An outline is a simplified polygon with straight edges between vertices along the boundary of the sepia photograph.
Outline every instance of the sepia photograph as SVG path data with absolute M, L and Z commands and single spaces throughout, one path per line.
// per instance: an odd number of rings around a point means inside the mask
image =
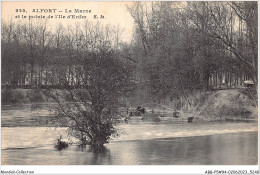
M 185 165 L 258 165 L 258 1 L 252 1 L 95 1 L 83 1 L 79 2 L 67 1 L 1 1 L 1 165 L 170 165 L 174 166 Z M 245 170 L 241 168 L 234 174 L 259 174 L 259 169 Z M 219 174 L 232 173 L 219 169 L 208 169 L 204 174 Z

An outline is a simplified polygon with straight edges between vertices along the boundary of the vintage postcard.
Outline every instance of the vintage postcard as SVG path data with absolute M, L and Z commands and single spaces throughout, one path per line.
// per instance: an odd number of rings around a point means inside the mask
M 1 1 L 1 165 L 179 165 L 246 165 L 252 168 L 228 169 L 206 169 L 203 174 L 233 174 L 258 173 L 258 90 L 258 1 L 149 1 L 83 1 L 79 2 L 69 1 Z M 29 169 L 19 173 L 32 174 Z M 178 166 L 185 172 L 189 171 L 183 166 Z M 6 169 L 2 173 L 13 173 Z

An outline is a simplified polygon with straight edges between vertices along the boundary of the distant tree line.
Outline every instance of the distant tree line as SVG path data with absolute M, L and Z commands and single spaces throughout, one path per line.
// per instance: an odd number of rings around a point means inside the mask
M 2 85 L 50 85 L 54 86 L 61 85 L 70 85 L 74 86 L 82 84 L 82 78 L 81 74 L 83 69 L 83 64 L 86 57 L 92 57 L 93 55 L 98 53 L 100 48 L 109 48 L 108 50 L 113 51 L 114 58 L 115 57 L 122 60 L 120 50 L 124 45 L 121 41 L 120 35 L 123 33 L 117 26 L 103 25 L 100 23 L 94 23 L 87 21 L 66 26 L 60 24 L 53 28 L 49 25 L 47 21 L 43 22 L 31 21 L 27 23 L 19 23 L 11 20 L 2 22 L 2 71 L 2 79 L 1 81 Z
M 143 99 L 148 98 L 159 103 L 166 98 L 193 103 L 188 99 L 197 91 L 207 91 L 213 88 L 229 88 L 242 85 L 244 80 L 252 80 L 257 86 L 257 48 L 258 29 L 257 24 L 257 2 L 172 2 L 139 2 L 132 2 L 127 8 L 134 20 L 134 33 L 132 41 L 126 44 L 122 42 L 122 32 L 119 27 L 86 21 L 67 25 L 50 26 L 47 21 L 37 21 L 30 20 L 26 23 L 21 23 L 10 20 L 2 23 L 1 47 L 2 61 L 2 85 L 22 86 L 27 85 L 44 85 L 53 87 L 42 90 L 46 97 L 52 98 L 57 104 L 55 123 L 62 126 L 68 126 L 71 134 L 78 138 L 82 144 L 89 144 L 95 146 L 101 146 L 109 141 L 110 137 L 117 132 L 113 124 L 121 118 L 120 106 L 130 106 L 127 101 L 132 98 L 135 104 L 139 103 L 136 97 Z M 185 108 L 185 103 L 180 102 L 180 108 Z M 59 86 L 68 88 L 52 88 Z
M 257 18 L 257 2 L 244 2 L 134 2 L 126 8 L 134 19 L 134 31 L 133 38 L 129 44 L 122 43 L 122 32 L 119 27 L 86 21 L 82 23 L 77 23 L 66 26 L 58 25 L 53 28 L 46 22 L 29 21 L 28 23 L 22 23 L 11 21 L 2 21 L 2 79 L 0 83 L 10 85 L 69 85 L 76 86 L 82 83 L 82 74 L 84 59 L 98 53 L 99 48 L 108 48 L 113 51 L 113 56 L 126 63 L 132 64 L 135 68 L 132 72 L 132 80 L 140 85 L 136 92 L 138 96 L 143 97 L 144 91 L 151 97 L 159 100 L 167 98 L 173 99 L 181 97 L 185 99 L 195 91 L 205 91 L 215 88 L 230 88 L 243 85 L 244 80 L 252 80 L 257 86 L 257 56 L 258 31 Z
M 124 106 L 124 99 L 128 97 L 133 90 L 134 85 L 134 81 L 132 73 L 132 61 L 128 61 L 124 57 L 124 51 L 125 45 L 122 41 L 120 36 L 122 33 L 118 26 L 105 25 L 97 22 L 94 23 L 87 21 L 68 26 L 58 25 L 54 31 L 50 29 L 47 23 L 34 23 L 30 21 L 26 24 L 14 23 L 10 21 L 2 24 L 2 83 L 6 87 L 10 86 L 25 87 L 26 84 L 39 88 L 34 92 L 44 94 L 45 99 L 54 101 L 57 105 L 53 110 L 55 117 L 49 120 L 57 126 L 67 126 L 69 130 L 68 134 L 72 135 L 79 139 L 82 145 L 88 144 L 94 146 L 101 146 L 109 141 L 110 137 L 117 132 L 114 126 L 118 119 L 120 114 L 119 107 Z M 15 92 L 5 91 L 1 91 L 6 100 Z
M 137 2 L 128 6 L 128 10 L 132 16 L 135 22 L 135 31 L 134 38 L 129 56 L 134 59 L 141 65 L 138 70 L 139 74 L 139 78 L 141 82 L 146 82 L 147 86 L 151 87 L 149 93 L 155 96 L 159 101 L 168 97 L 172 99 L 181 97 L 184 99 L 195 91 L 206 91 L 215 88 L 229 88 L 242 85 L 245 80 L 252 80 L 257 86 L 257 36 L 258 29 L 257 24 L 257 2 L 247 2 L 242 2 Z

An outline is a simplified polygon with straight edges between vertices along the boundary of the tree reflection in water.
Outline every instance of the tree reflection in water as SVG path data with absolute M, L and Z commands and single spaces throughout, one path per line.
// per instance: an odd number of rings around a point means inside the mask
M 87 158 L 82 160 L 84 163 L 82 164 L 91 165 L 98 165 L 107 164 L 111 164 L 112 160 L 111 159 L 110 150 L 103 145 L 101 146 L 95 146 L 85 145 L 81 145 L 77 147 L 76 151 L 84 152 L 88 153 L 86 154 Z

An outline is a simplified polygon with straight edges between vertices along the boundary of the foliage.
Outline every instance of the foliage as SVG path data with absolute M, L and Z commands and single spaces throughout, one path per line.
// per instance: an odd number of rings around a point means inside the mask
M 152 2 L 135 2 L 128 6 L 128 10 L 135 21 L 135 31 L 134 44 L 131 55 L 143 67 L 137 71 L 146 73 L 141 78 L 150 80 L 144 82 L 151 88 L 151 92 L 159 102 L 167 97 L 176 98 L 183 98 L 188 100 L 188 96 L 197 91 L 207 91 L 214 88 L 230 87 L 242 85 L 244 80 L 251 79 L 257 84 L 257 7 L 256 2 Z
M 80 139 L 83 144 L 97 145 L 99 146 L 109 141 L 110 136 L 117 133 L 114 127 L 116 117 L 118 114 L 118 107 L 121 106 L 120 98 L 127 95 L 131 90 L 130 71 L 130 67 L 119 60 L 118 59 L 113 51 L 105 46 L 103 46 L 96 52 L 92 53 L 84 58 L 84 64 L 81 71 L 79 73 L 81 81 L 79 86 L 71 86 L 58 90 L 50 89 L 44 92 L 45 94 L 53 99 L 58 103 L 57 114 L 57 121 L 64 125 L 69 126 L 70 133 Z M 65 99 L 70 95 L 70 103 Z
M 11 104 L 20 102 L 24 102 L 23 100 L 27 99 L 25 98 L 23 93 L 22 92 L 18 90 L 8 89 L 2 89 L 1 92 L 1 100 L 2 104 Z
M 189 96 L 193 94 L 217 89 L 230 88 L 242 86 L 245 80 L 253 80 L 257 88 L 258 53 L 257 48 L 258 39 L 257 12 L 257 2 L 168 2 L 137 2 L 129 3 L 128 10 L 135 22 L 132 42 L 122 43 L 122 31 L 119 27 L 86 21 L 67 26 L 57 25 L 54 30 L 46 23 L 35 23 L 31 21 L 25 24 L 11 21 L 3 21 L 1 34 L 2 60 L 2 84 L 22 85 L 27 84 L 45 85 L 65 87 L 73 87 L 78 90 L 84 86 L 89 88 L 85 94 L 87 99 L 91 99 L 92 94 L 101 106 L 105 103 L 99 100 L 98 89 L 93 88 L 106 86 L 113 87 L 120 80 L 125 78 L 117 73 L 115 79 L 103 78 L 107 74 L 115 75 L 110 72 L 128 72 L 130 81 L 136 85 L 135 100 L 129 100 L 140 104 L 148 101 L 161 102 L 168 98 L 172 100 L 184 100 L 190 104 Z M 121 90 L 115 91 L 114 96 L 110 96 L 106 89 L 99 94 L 109 103 L 122 94 Z M 120 65 L 111 69 L 102 68 L 119 63 Z M 99 82 L 94 75 L 98 75 L 105 81 Z M 71 101 L 69 91 L 66 95 L 67 100 Z M 85 86 L 92 82 L 92 87 Z M 130 70 L 127 65 L 132 65 Z M 85 77 L 87 73 L 90 77 Z
M 41 93 L 38 89 L 32 89 L 26 92 L 28 93 L 26 94 L 27 98 L 30 102 L 43 102 L 44 100 L 44 99 Z

